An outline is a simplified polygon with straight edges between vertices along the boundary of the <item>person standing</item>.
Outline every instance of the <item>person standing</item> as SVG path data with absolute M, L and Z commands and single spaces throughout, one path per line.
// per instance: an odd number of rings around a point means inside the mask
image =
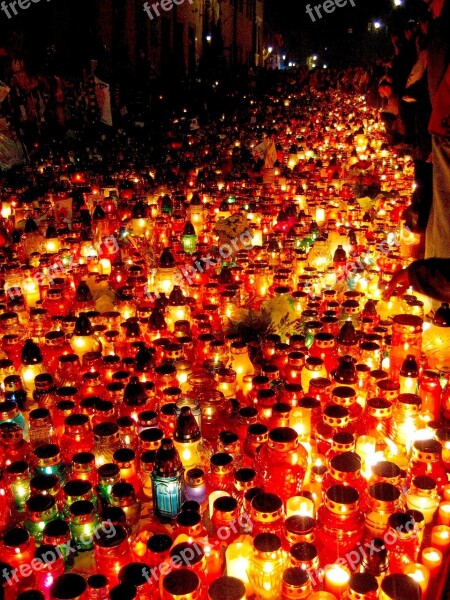
M 428 0 L 429 9 L 432 17 L 429 26 L 430 43 L 428 50 L 428 80 L 432 112 L 429 129 L 432 136 L 433 170 L 433 197 L 430 215 L 426 231 L 425 248 L 425 258 L 450 258 L 450 32 L 450 0 Z

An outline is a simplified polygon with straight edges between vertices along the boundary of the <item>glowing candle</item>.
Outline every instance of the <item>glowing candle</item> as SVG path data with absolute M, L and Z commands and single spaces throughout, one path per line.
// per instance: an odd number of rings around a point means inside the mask
M 362 466 L 361 473 L 365 479 L 369 479 L 372 475 L 372 466 L 376 463 L 378 459 L 375 453 L 376 441 L 374 437 L 363 435 L 358 438 L 356 446 L 356 452 L 361 458 L 362 462 Z
M 325 209 L 323 208 L 319 208 L 319 206 L 316 210 L 315 220 L 317 223 L 318 224 L 323 224 L 325 221 Z
M 450 501 L 445 501 L 440 504 L 438 514 L 438 523 L 442 525 L 445 525 L 450 526 Z
M 443 491 L 443 497 L 442 495 L 443 500 L 448 501 L 450 501 L 450 485 L 445 485 Z
M 431 543 L 433 547 L 438 548 L 444 551 L 450 546 L 450 527 L 445 525 L 439 525 L 432 528 L 431 533 Z
M 428 588 L 429 581 L 430 577 L 430 573 L 429 569 L 425 566 L 421 564 L 417 563 L 413 563 L 406 566 L 404 573 L 410 577 L 419 584 L 422 591 L 422 595 L 424 596 Z
M 101 258 L 99 262 L 101 273 L 105 275 L 110 275 L 111 271 L 111 262 L 109 259 L 105 258 Z
M 289 426 L 295 430 L 299 436 L 299 440 L 309 440 L 311 432 L 311 410 L 304 408 L 300 407 L 296 407 L 290 412 L 289 417 Z
M 27 305 L 30 308 L 35 308 L 36 304 L 40 299 L 40 295 L 39 286 L 36 280 L 28 276 L 22 283 L 23 295 Z
M 315 508 L 313 501 L 308 498 L 301 496 L 295 496 L 288 499 L 286 504 L 287 518 L 294 516 L 298 516 L 309 517 L 314 518 Z
M 349 582 L 351 575 L 349 569 L 339 564 L 332 564 L 325 567 L 324 572 L 325 577 L 324 580 L 324 586 L 326 591 L 334 594 L 338 598 L 347 591 Z
M 250 597 L 253 593 L 253 587 L 249 580 L 247 572 L 249 564 L 249 560 L 252 550 L 252 538 L 249 536 L 242 536 L 229 545 L 226 550 L 226 561 L 227 575 L 231 577 L 237 577 L 244 583 L 247 596 Z
M 427 547 L 422 550 L 422 564 L 428 568 L 430 572 L 430 577 L 433 577 L 437 575 L 442 566 L 443 558 L 443 553 L 439 549 L 432 547 Z

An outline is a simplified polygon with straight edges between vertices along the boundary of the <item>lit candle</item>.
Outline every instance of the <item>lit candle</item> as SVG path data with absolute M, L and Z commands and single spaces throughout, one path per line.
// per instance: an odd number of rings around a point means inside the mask
M 298 516 L 309 517 L 314 518 L 315 507 L 313 501 L 303 496 L 295 496 L 288 499 L 286 505 L 287 518 L 294 516 Z
M 23 295 L 27 305 L 30 308 L 35 308 L 36 304 L 40 299 L 40 295 L 39 286 L 36 280 L 28 276 L 22 283 Z
M 410 577 L 418 583 L 422 591 L 422 595 L 424 596 L 427 590 L 429 582 L 430 577 L 430 573 L 429 569 L 425 566 L 421 564 L 417 563 L 413 563 L 406 566 L 404 573 Z
M 339 564 L 330 564 L 325 567 L 324 572 L 324 586 L 326 591 L 335 594 L 335 596 L 339 598 L 348 589 L 348 585 L 351 575 L 349 569 Z
M 427 547 L 422 550 L 422 564 L 428 568 L 430 572 L 430 577 L 433 577 L 437 575 L 442 566 L 443 558 L 443 553 L 436 548 L 432 547 Z
M 446 525 L 439 525 L 432 528 L 431 533 L 431 543 L 433 547 L 438 548 L 444 551 L 450 546 L 450 527 Z
M 316 219 L 317 224 L 323 224 L 325 221 L 325 212 L 324 208 L 319 208 L 319 206 L 316 210 L 315 221 Z
M 110 275 L 111 271 L 111 262 L 109 259 L 105 258 L 101 258 L 99 262 L 99 264 L 101 269 L 101 273 L 106 275 Z
M 450 501 L 444 501 L 446 502 L 442 502 L 439 506 L 438 519 L 438 523 L 442 525 L 445 525 L 450 526 Z
M 443 491 L 443 495 L 442 497 L 444 501 L 450 501 L 450 484 L 445 486 L 444 487 Z
M 251 536 L 242 536 L 229 545 L 226 550 L 226 568 L 228 576 L 239 578 L 244 583 L 247 596 L 250 597 L 253 593 L 253 587 L 249 580 L 247 572 L 249 564 L 249 560 L 252 550 L 252 540 Z
M 361 473 L 365 479 L 369 479 L 372 475 L 372 466 L 379 460 L 375 452 L 376 442 L 375 438 L 369 436 L 363 435 L 359 436 L 356 444 L 356 452 L 360 457 L 362 461 L 362 466 Z
M 309 440 L 311 432 L 311 410 L 301 407 L 297 407 L 290 411 L 289 418 L 290 421 L 289 426 L 295 430 L 299 436 L 299 440 Z

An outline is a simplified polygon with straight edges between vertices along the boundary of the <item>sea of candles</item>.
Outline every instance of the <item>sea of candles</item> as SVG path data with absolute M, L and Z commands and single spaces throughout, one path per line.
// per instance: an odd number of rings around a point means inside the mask
M 435 334 L 441 320 L 426 324 L 428 311 L 413 293 L 384 302 L 380 292 L 395 270 L 408 264 L 420 241 L 406 233 L 400 217 L 412 185 L 412 158 L 385 148 L 376 113 L 363 101 L 336 94 L 327 104 L 314 100 L 318 132 L 294 111 L 294 98 L 273 110 L 285 111 L 291 127 L 280 132 L 279 169 L 265 171 L 262 182 L 242 175 L 225 177 L 218 165 L 205 180 L 206 166 L 200 162 L 177 187 L 158 179 L 151 165 L 112 169 L 107 175 L 62 165 L 53 173 L 61 185 L 50 187 L 43 206 L 28 204 L 18 191 L 2 190 L 2 222 L 9 244 L 0 254 L 3 291 L 0 318 L 0 462 L 5 474 L 0 482 L 0 558 L 8 572 L 63 547 L 62 559 L 2 583 L 7 600 L 24 590 L 41 589 L 45 600 L 107 598 L 112 588 L 128 583 L 140 600 L 303 599 L 413 600 L 415 593 L 436 593 L 448 572 L 450 540 L 449 424 L 448 381 L 450 350 L 444 347 L 437 362 Z M 64 228 L 59 204 L 71 206 L 71 229 Z M 408 594 L 400 597 L 391 592 L 406 574 Z M 381 543 L 376 562 L 362 549 Z M 302 150 L 291 154 L 292 130 L 301 142 Z M 66 551 L 69 540 L 77 552 Z

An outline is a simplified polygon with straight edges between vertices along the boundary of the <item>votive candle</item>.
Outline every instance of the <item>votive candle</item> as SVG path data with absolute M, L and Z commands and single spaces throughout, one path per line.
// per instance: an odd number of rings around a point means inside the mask
M 430 577 L 436 576 L 442 566 L 443 558 L 443 553 L 439 549 L 432 547 L 427 547 L 423 549 L 421 554 L 422 558 L 421 563 L 429 569 L 430 573 Z
M 439 525 L 432 528 L 431 533 L 431 543 L 433 547 L 438 548 L 442 550 L 446 550 L 450 545 L 450 527 L 446 525 Z
M 450 501 L 441 502 L 439 506 L 438 515 L 438 523 L 442 525 L 445 525 L 450 526 Z

